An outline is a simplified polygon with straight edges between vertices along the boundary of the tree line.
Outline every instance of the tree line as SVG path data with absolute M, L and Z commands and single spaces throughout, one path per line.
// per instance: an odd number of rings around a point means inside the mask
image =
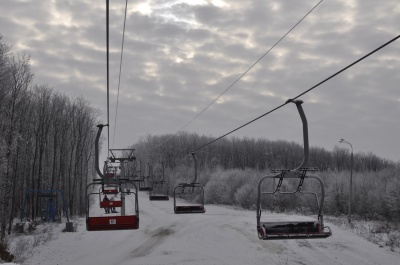
M 303 147 L 299 144 L 282 140 L 272 141 L 264 139 L 242 138 L 232 137 L 219 140 L 203 148 L 196 153 L 198 169 L 198 179 L 205 188 L 205 203 L 238 205 L 246 209 L 255 209 L 256 203 L 258 182 L 261 177 L 270 173 L 270 169 L 292 169 L 297 167 L 303 159 Z M 363 218 L 371 219 L 396 220 L 400 219 L 400 180 L 399 176 L 400 168 L 400 163 L 381 158 L 371 153 L 355 153 L 354 157 L 352 213 Z M 180 132 L 173 135 L 148 135 L 143 137 L 131 147 L 135 149 L 137 159 L 154 164 L 164 161 L 170 184 L 170 194 L 178 183 L 192 181 L 194 172 L 190 152 L 212 141 L 213 137 L 201 136 L 194 133 Z M 333 215 L 343 215 L 348 213 L 350 165 L 350 153 L 348 149 L 336 147 L 331 151 L 316 147 L 311 147 L 307 166 L 318 167 L 320 171 L 312 174 L 320 175 L 325 184 L 325 197 L 324 212 Z M 278 211 L 297 210 L 303 213 L 316 212 L 316 202 L 314 196 L 302 196 L 298 194 L 291 196 L 274 196 L 262 199 L 263 205 L 270 209 Z M 314 191 L 321 197 L 319 184 L 312 181 L 305 181 L 304 190 Z M 298 180 L 291 180 L 284 183 L 281 191 L 296 191 Z M 265 189 L 271 191 L 274 185 L 272 181 L 267 183 Z M 148 174 L 145 167 L 140 171 L 144 175 Z
M 225 169 L 239 169 L 252 168 L 261 170 L 272 169 L 289 169 L 297 167 L 301 162 L 303 158 L 303 146 L 297 143 L 281 140 L 273 141 L 265 139 L 244 138 L 232 137 L 230 138 L 224 138 L 202 148 L 196 154 L 199 161 L 200 167 L 208 167 L 217 164 Z M 195 133 L 180 132 L 176 134 L 154 135 L 148 135 L 142 138 L 136 143 L 132 147 L 136 149 L 138 156 L 150 161 L 164 160 L 167 167 L 173 169 L 184 162 L 188 154 L 214 140 L 214 137 L 201 136 Z M 337 171 L 350 170 L 350 158 L 351 154 L 348 148 L 340 148 L 336 146 L 332 151 L 327 151 L 326 149 L 318 147 L 310 147 L 308 166 L 317 167 L 322 171 L 332 170 Z M 354 154 L 353 170 L 357 172 L 372 172 L 395 167 L 396 163 L 387 159 L 381 158 L 372 153 L 360 153 Z
M 1 130 L 0 141 L 0 219 L 1 240 L 5 235 L 7 229 L 10 234 L 14 217 L 18 217 L 24 201 L 25 191 L 30 190 L 60 190 L 64 192 L 70 215 L 85 213 L 85 189 L 88 179 L 94 176 L 94 142 L 98 121 L 99 111 L 91 106 L 86 100 L 80 97 L 74 99 L 55 91 L 47 85 L 33 84 L 34 75 L 31 68 L 29 56 L 13 53 L 11 48 L 0 34 L 0 126 Z M 37 193 L 31 193 L 28 202 L 24 215 L 33 219 L 40 216 Z M 59 209 L 62 209 L 62 201 L 58 200 Z

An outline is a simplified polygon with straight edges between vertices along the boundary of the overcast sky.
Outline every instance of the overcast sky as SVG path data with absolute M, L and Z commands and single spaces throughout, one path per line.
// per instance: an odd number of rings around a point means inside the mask
M 141 135 L 175 133 L 212 102 L 267 51 L 320 0 L 248 0 L 128 1 L 128 5 L 117 124 L 114 146 L 112 144 L 115 116 L 125 0 L 111 0 L 110 5 L 110 102 L 111 148 L 121 148 L 136 142 Z M 400 34 L 400 0 L 325 0 L 291 33 L 215 103 L 187 127 L 186 131 L 218 137 L 265 113 L 304 91 L 386 42 Z M 102 120 L 106 123 L 106 0 L 0 0 L 0 32 L 13 47 L 13 51 L 30 55 L 36 83 L 44 84 L 73 97 L 81 95 L 102 111 Z M 384 158 L 400 162 L 400 39 L 338 76 L 301 97 L 309 126 L 310 146 L 317 146 L 332 150 L 335 145 L 345 148 L 350 146 L 338 143 L 341 137 L 353 144 L 354 152 L 372 152 Z M 294 104 L 290 104 L 236 132 L 231 136 L 289 140 L 302 143 L 301 121 Z

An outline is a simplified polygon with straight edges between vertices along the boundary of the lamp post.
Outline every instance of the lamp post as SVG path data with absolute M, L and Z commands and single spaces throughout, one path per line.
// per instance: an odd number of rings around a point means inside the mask
M 352 191 L 352 180 L 353 162 L 353 148 L 351 144 L 347 141 L 343 139 L 342 139 L 338 142 L 341 143 L 345 143 L 349 145 L 350 145 L 351 149 L 351 161 L 350 178 L 350 184 L 349 197 L 348 214 L 348 222 L 351 223 L 351 209 Z

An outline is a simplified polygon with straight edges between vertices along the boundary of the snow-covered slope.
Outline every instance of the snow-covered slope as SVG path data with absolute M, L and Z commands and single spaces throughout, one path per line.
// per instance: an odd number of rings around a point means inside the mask
M 128 231 L 111 231 L 89 232 L 85 230 L 84 219 L 81 219 L 76 233 L 62 233 L 56 239 L 36 248 L 33 256 L 23 264 L 38 265 L 45 265 L 86 265 L 179 264 L 227 264 L 232 265 L 255 264 L 366 264 L 395 265 L 400 263 L 400 256 L 383 248 L 377 246 L 349 232 L 329 224 L 333 232 L 333 236 L 326 239 L 298 240 L 262 241 L 258 239 L 256 231 L 256 212 L 240 211 L 220 206 L 206 205 L 206 214 L 197 214 L 177 215 L 173 213 L 173 201 L 149 201 L 146 193 L 140 193 L 139 199 L 140 211 L 140 229 Z M 298 220 L 300 217 L 287 216 Z

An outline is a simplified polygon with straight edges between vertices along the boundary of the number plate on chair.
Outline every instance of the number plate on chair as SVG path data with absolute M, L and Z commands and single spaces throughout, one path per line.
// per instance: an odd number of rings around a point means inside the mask
M 109 222 L 110 225 L 115 225 L 117 223 L 116 220 L 117 219 L 110 219 Z

